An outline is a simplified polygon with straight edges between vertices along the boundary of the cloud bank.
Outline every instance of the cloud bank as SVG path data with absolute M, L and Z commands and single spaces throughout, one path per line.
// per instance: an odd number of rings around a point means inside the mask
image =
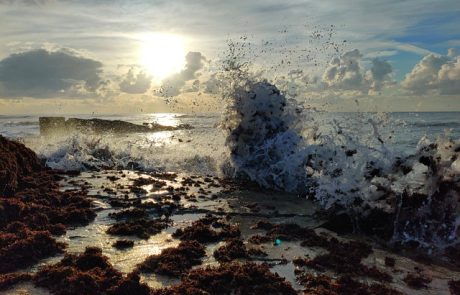
M 12 54 L 0 61 L 0 97 L 33 97 L 37 98 L 83 96 L 95 91 L 101 81 L 102 63 L 95 60 L 77 55 L 76 52 L 66 49 L 61 49 L 57 51 L 50 51 L 43 49 L 38 49 L 20 53 Z

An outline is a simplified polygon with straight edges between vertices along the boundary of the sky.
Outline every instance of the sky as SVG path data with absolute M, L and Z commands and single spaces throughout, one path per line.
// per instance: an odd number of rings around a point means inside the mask
M 234 42 L 259 78 L 269 80 L 285 93 L 313 107 L 336 111 L 460 111 L 460 2 L 456 0 L 390 0 L 386 1 L 350 0 L 223 1 L 219 0 L 135 0 L 131 1 L 113 0 L 0 0 L 0 115 L 21 114 L 129 113 L 150 112 L 217 112 L 221 105 L 218 73 L 229 51 L 229 43 Z

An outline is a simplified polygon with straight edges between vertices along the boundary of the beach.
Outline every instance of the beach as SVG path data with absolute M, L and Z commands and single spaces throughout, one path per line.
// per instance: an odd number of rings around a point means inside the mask
M 119 163 L 129 163 L 129 159 L 121 159 L 108 144 L 109 156 L 90 158 L 86 155 L 74 160 L 68 168 L 81 167 L 77 169 L 63 169 L 67 155 L 61 152 L 45 159 L 42 147 L 35 144 L 45 139 L 54 144 L 46 147 L 56 149 L 63 138 L 48 139 L 35 135 L 21 140 L 36 147 L 43 160 L 39 161 L 29 149 L 27 162 L 37 163 L 17 175 L 17 187 L 1 200 L 11 205 L 12 198 L 34 208 L 44 200 L 29 200 L 24 193 L 46 194 L 74 200 L 75 204 L 60 201 L 52 207 L 62 213 L 58 219 L 53 210 L 42 210 L 47 217 L 27 217 L 38 209 L 21 210 L 25 213 L 11 218 L 3 228 L 3 240 L 8 241 L 8 228 L 13 228 L 16 235 L 23 231 L 31 237 L 29 247 L 41 249 L 33 237 L 40 232 L 46 231 L 46 251 L 33 251 L 39 255 L 31 257 L 19 250 L 13 251 L 19 257 L 12 260 L 9 267 L 2 270 L 1 287 L 6 294 L 77 294 L 84 279 L 88 294 L 195 294 L 202 292 L 213 294 L 247 293 L 291 294 L 356 294 L 397 294 L 456 294 L 455 283 L 460 277 L 454 248 L 442 254 L 431 255 L 411 244 L 390 245 L 384 241 L 378 231 L 368 235 L 357 231 L 350 219 L 327 214 L 318 203 L 302 194 L 282 192 L 262 187 L 253 181 L 226 178 L 212 170 L 214 166 L 199 164 L 191 170 L 185 165 L 178 171 L 143 166 L 139 161 L 129 169 Z M 187 143 L 192 146 L 200 137 L 192 137 L 193 132 L 200 132 L 199 128 L 189 130 L 162 131 L 163 135 L 153 135 L 162 140 L 156 147 L 164 150 L 168 144 L 185 146 L 187 138 L 194 139 Z M 125 138 L 136 138 L 147 135 L 127 134 Z M 29 183 L 31 175 L 42 180 Z M 3 246 L 1 251 L 4 256 L 9 246 Z M 53 166 L 55 170 L 44 167 L 43 162 Z M 83 267 L 78 261 L 88 261 Z M 209 124 L 205 128 L 211 129 L 215 125 Z M 3 146 L 10 146 L 4 138 Z M 194 159 L 198 155 L 186 154 Z M 58 278 L 65 274 L 64 282 Z M 168 116 L 178 119 L 181 115 Z M 74 138 L 83 140 L 75 133 Z M 38 224 L 37 218 L 45 220 Z M 217 282 L 208 285 L 209 280 Z

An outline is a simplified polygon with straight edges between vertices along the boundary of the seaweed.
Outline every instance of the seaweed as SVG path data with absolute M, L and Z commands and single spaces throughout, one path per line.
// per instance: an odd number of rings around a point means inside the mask
M 150 273 L 155 273 L 172 276 L 179 276 L 186 273 L 189 270 L 195 265 L 201 264 L 201 258 L 205 256 L 205 249 L 203 245 L 196 241 L 183 241 L 175 248 L 165 248 L 160 254 L 148 256 L 142 263 L 138 265 L 136 269 L 141 272 Z
M 63 252 L 66 244 L 58 242 L 52 237 L 48 231 L 31 231 L 23 224 L 18 222 L 9 225 L 6 232 L 0 233 L 0 273 L 4 273 L 9 272 L 35 264 L 41 259 Z
M 450 291 L 452 295 L 460 295 L 460 280 L 452 280 L 448 282 L 449 288 Z
M 134 246 L 134 241 L 128 240 L 117 240 L 112 246 L 120 250 L 124 249 L 131 248 Z
M 205 217 L 194 222 L 189 226 L 183 229 L 178 229 L 172 236 L 181 240 L 195 240 L 201 243 L 207 243 L 216 242 L 225 238 L 235 238 L 241 235 L 240 231 L 237 225 L 233 225 L 225 223 L 223 221 L 209 215 Z
M 0 277 L 0 291 L 9 289 L 11 287 L 16 284 L 20 282 L 28 281 L 32 280 L 32 275 L 28 273 L 10 273 L 6 274 L 1 274 Z
M 375 283 L 369 285 L 353 280 L 350 276 L 346 276 L 335 279 L 322 274 L 316 275 L 306 272 L 301 271 L 296 273 L 297 281 L 306 288 L 303 290 L 304 294 L 317 295 L 403 295 L 398 291 L 390 288 L 384 285 Z
M 406 276 L 403 280 L 408 286 L 414 289 L 417 289 L 428 288 L 428 284 L 433 280 L 431 278 L 424 275 L 420 273 L 410 273 L 406 275 Z
M 87 224 L 95 218 L 96 214 L 91 201 L 84 190 L 60 191 L 58 181 L 62 179 L 61 172 L 46 168 L 32 150 L 19 143 L 8 140 L 0 135 L 0 273 L 9 272 L 35 264 L 39 260 L 61 252 L 66 245 L 57 242 L 51 235 L 61 235 L 65 233 L 66 226 L 82 225 Z
M 143 239 L 147 239 L 151 236 L 159 233 L 166 228 L 171 224 L 171 220 L 167 219 L 160 219 L 162 218 L 151 220 L 142 218 L 135 220 L 116 223 L 112 225 L 107 229 L 107 233 L 111 235 L 128 236 L 136 236 Z
M 182 294 L 186 295 L 199 294 L 220 294 L 224 295 L 237 294 L 254 294 L 293 295 L 298 293 L 292 288 L 291 284 L 277 274 L 271 273 L 268 266 L 263 264 L 246 263 L 242 264 L 238 263 L 225 263 L 217 267 L 209 267 L 193 269 L 186 275 L 182 278 L 181 283 L 165 288 L 153 290 L 152 295 L 171 295 Z
M 226 244 L 220 247 L 216 250 L 214 251 L 213 256 L 220 262 L 229 262 L 235 259 L 242 258 L 248 258 L 249 254 L 242 240 L 238 239 L 231 239 L 226 242 Z
M 80 254 L 66 254 L 64 258 L 59 262 L 53 265 L 48 265 L 40 268 L 38 272 L 33 279 L 35 285 L 41 287 L 47 288 L 53 293 L 57 295 L 101 294 L 116 295 L 141 294 L 149 294 L 150 290 L 148 286 L 139 282 L 139 276 L 135 273 L 129 274 L 125 277 L 118 271 L 113 268 L 106 256 L 102 255 L 102 249 L 94 247 L 87 247 L 84 253 Z

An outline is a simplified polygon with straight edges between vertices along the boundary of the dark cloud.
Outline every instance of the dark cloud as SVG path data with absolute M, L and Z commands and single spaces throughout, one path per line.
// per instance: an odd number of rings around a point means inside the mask
M 180 72 L 169 77 L 164 80 L 160 91 L 161 95 L 167 97 L 176 96 L 182 92 L 188 81 L 194 80 L 198 77 L 198 73 L 203 67 L 206 60 L 204 56 L 199 52 L 190 52 L 185 57 L 186 61 L 185 68 Z M 185 90 L 190 92 L 190 89 Z
M 126 75 L 123 79 L 119 84 L 120 90 L 123 92 L 133 94 L 141 94 L 146 92 L 151 87 L 152 77 L 143 70 L 136 70 L 135 68 L 131 67 Z
M 43 49 L 37 49 L 25 52 L 13 54 L 0 61 L 0 97 L 34 97 L 38 98 L 53 97 L 83 96 L 95 92 L 101 81 L 102 64 L 98 61 L 77 55 L 74 51 L 63 49 L 56 51 L 50 51 Z

